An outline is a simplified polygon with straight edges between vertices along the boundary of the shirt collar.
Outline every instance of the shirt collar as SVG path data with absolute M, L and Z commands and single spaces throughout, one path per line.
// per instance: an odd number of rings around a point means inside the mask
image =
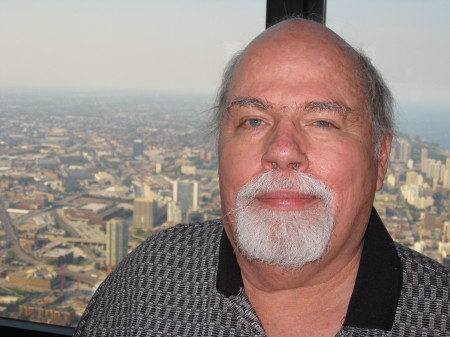
M 243 283 L 239 265 L 238 265 L 233 248 L 224 230 L 223 230 L 220 243 L 219 254 L 218 270 L 217 272 L 216 287 L 218 291 L 226 296 L 226 297 L 238 295 L 241 287 Z
M 393 323 L 402 285 L 402 267 L 394 243 L 374 208 L 364 237 L 364 244 L 359 268 L 353 292 L 350 301 L 344 325 L 359 328 L 391 330 Z M 216 283 L 217 290 L 227 297 L 238 295 L 242 286 L 242 279 L 239 267 L 231 244 L 224 230 L 223 231 L 220 244 L 218 269 Z

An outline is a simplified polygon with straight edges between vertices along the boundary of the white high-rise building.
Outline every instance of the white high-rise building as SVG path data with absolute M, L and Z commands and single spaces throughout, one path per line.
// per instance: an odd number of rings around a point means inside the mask
M 400 139 L 399 141 L 400 147 L 399 160 L 405 162 L 403 163 L 407 163 L 410 158 L 411 160 L 411 154 L 412 148 L 410 143 L 405 139 Z
M 387 184 L 389 188 L 395 188 L 396 184 L 396 176 L 393 174 L 388 174 L 387 177 Z
M 167 221 L 175 223 L 175 224 L 183 222 L 181 205 L 173 200 L 167 203 Z
M 434 202 L 433 198 L 429 196 L 425 197 L 424 192 L 423 186 L 417 185 L 408 185 L 404 184 L 406 185 L 401 186 L 401 192 L 403 196 L 409 204 L 413 205 L 419 209 L 423 209 L 427 207 L 432 206 Z
M 422 148 L 421 151 L 421 162 L 420 160 L 421 167 L 421 171 L 424 172 L 425 172 L 424 167 L 425 169 L 425 163 L 428 158 L 428 149 L 426 148 Z
M 406 173 L 406 185 L 422 185 L 424 180 L 422 175 L 419 174 L 413 171 L 410 171 Z
M 421 170 L 426 173 L 427 178 L 435 179 L 440 180 L 441 170 L 444 165 L 442 165 L 442 161 L 429 158 L 425 160 L 425 164 L 423 169 Z
M 439 180 L 440 179 L 440 175 L 441 171 L 442 163 L 440 160 L 438 160 L 434 162 L 434 165 L 431 165 L 431 169 L 430 176 L 431 178 Z
M 447 165 L 446 164 L 446 169 L 444 171 L 442 179 L 443 183 L 443 187 L 449 189 L 450 189 L 450 167 L 449 165 L 447 169 Z

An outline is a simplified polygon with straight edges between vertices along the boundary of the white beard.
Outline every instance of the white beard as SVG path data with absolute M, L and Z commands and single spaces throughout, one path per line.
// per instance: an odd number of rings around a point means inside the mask
M 334 228 L 334 218 L 332 210 L 332 192 L 325 184 L 307 174 L 297 171 L 293 171 L 288 174 L 281 174 L 276 171 L 267 171 L 248 183 L 239 191 L 236 201 L 236 208 L 231 212 L 235 215 L 236 231 L 235 235 L 238 249 L 246 258 L 290 269 L 298 269 L 310 262 L 316 261 L 323 257 L 327 250 Z M 287 189 L 310 195 L 320 199 L 320 203 L 305 210 L 299 211 L 274 211 L 259 206 L 254 202 L 256 197 L 261 194 L 280 189 Z

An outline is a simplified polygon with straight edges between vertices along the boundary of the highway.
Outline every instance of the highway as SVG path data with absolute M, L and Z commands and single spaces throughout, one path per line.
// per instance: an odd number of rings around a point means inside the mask
M 0 220 L 2 223 L 7 236 L 10 243 L 11 243 L 11 247 L 12 251 L 16 254 L 16 259 L 21 260 L 25 262 L 35 266 L 39 266 L 44 265 L 44 263 L 34 258 L 25 252 L 21 247 L 18 240 L 14 230 L 14 226 L 13 222 L 3 204 L 2 202 L 0 205 Z
M 41 266 L 45 265 L 44 261 L 37 260 L 25 252 L 20 246 L 14 230 L 14 223 L 5 208 L 3 202 L 0 205 L 0 220 L 3 225 L 3 228 L 11 245 L 10 248 L 16 255 L 16 260 L 21 260 L 34 266 Z M 65 276 L 88 284 L 94 286 L 101 278 L 102 273 L 94 270 L 83 273 L 71 271 L 64 269 L 64 274 Z M 61 238 L 61 241 L 83 242 L 90 241 L 89 243 L 101 244 L 96 240 L 83 240 L 73 228 L 65 222 L 63 218 L 58 215 L 55 210 L 55 219 L 57 219 L 59 225 L 72 235 L 77 237 L 73 238 L 68 238 L 70 237 Z M 22 221 L 24 220 L 24 216 L 17 219 Z M 61 273 L 60 269 L 57 273 Z M 104 241 L 100 243 L 104 243 Z

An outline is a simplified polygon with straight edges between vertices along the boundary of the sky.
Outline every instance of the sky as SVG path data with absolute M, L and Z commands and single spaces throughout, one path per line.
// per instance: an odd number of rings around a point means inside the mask
M 95 88 L 110 88 L 213 92 L 217 89 L 220 76 L 227 60 L 233 53 L 242 48 L 255 36 L 263 31 L 265 23 L 265 0 L 225 1 L 187 0 L 63 0 L 2 0 L 0 15 L 0 86 L 37 86 L 56 87 L 61 86 Z
M 224 66 L 232 54 L 243 47 L 264 29 L 266 5 L 264 0 L 169 0 L 20 0 L 2 0 L 0 15 L 0 88 L 18 87 L 37 88 L 53 87 L 178 91 L 213 93 L 217 90 Z M 399 99 L 450 103 L 450 21 L 447 17 L 450 10 L 450 0 L 327 0 L 327 24 L 352 44 L 363 49 L 372 58 Z
M 373 62 L 383 75 L 399 101 L 427 101 L 450 104 L 450 0 L 379 0 L 375 1 L 367 0 L 327 0 L 327 25 L 338 33 L 354 46 L 361 48 L 372 58 Z

